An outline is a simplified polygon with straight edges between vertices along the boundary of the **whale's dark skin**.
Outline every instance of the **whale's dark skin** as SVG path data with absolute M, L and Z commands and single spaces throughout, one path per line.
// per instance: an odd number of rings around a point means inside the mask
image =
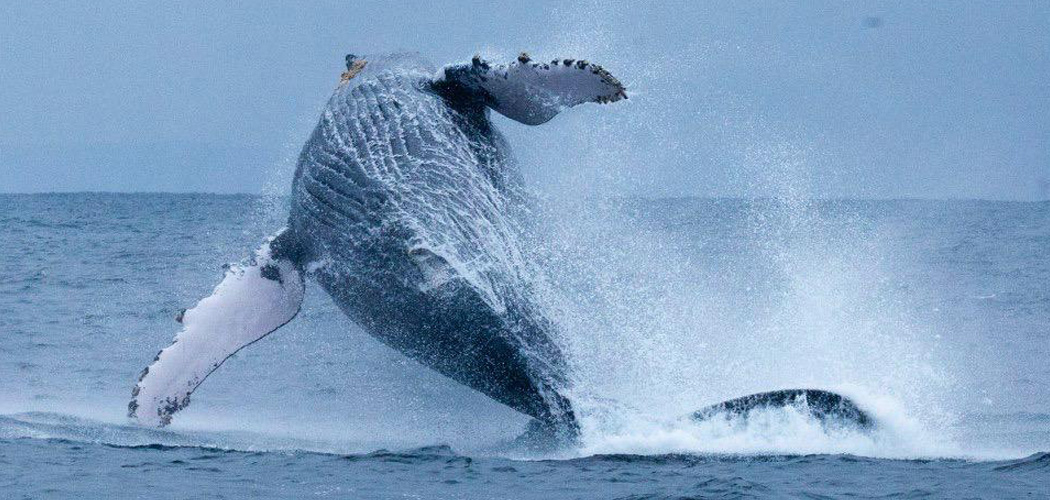
M 571 384 L 567 361 L 558 346 L 558 330 L 534 298 L 534 273 L 524 236 L 529 205 L 507 143 L 490 120 L 491 109 L 530 126 L 544 123 L 565 108 L 586 102 L 608 103 L 627 97 L 621 84 L 600 67 L 584 61 L 560 60 L 539 64 L 523 55 L 510 65 L 494 67 L 476 57 L 471 63 L 437 70 L 416 54 L 363 57 L 347 56 L 347 70 L 301 152 L 294 177 L 288 226 L 264 244 L 249 263 L 232 267 L 213 294 L 179 317 L 185 328 L 143 373 L 134 389 L 128 415 L 162 426 L 189 403 L 190 395 L 227 357 L 292 320 L 300 308 L 305 278 L 314 278 L 346 314 L 376 339 L 456 381 L 536 419 L 530 433 L 569 443 L 580 433 L 577 417 L 565 393 Z M 733 411 L 789 400 L 768 395 L 728 403 Z
M 346 313 L 377 339 L 447 376 L 527 415 L 574 430 L 575 422 L 570 403 L 558 391 L 566 383 L 564 358 L 552 339 L 553 326 L 521 292 L 527 284 L 511 270 L 494 263 L 482 281 L 496 292 L 503 303 L 493 306 L 474 282 L 458 273 L 447 261 L 476 258 L 483 239 L 514 234 L 513 212 L 522 201 L 514 164 L 508 160 L 506 142 L 490 121 L 484 101 L 452 84 L 435 85 L 429 80 L 436 70 L 413 56 L 371 59 L 365 69 L 332 95 L 322 119 L 302 151 L 295 176 L 287 238 L 296 242 L 297 262 L 326 262 L 313 276 Z M 463 249 L 441 250 L 439 238 L 449 237 L 457 223 L 510 234 L 456 234 Z M 499 241 L 494 250 L 514 253 L 513 241 Z M 427 284 L 434 273 L 440 274 L 441 283 Z

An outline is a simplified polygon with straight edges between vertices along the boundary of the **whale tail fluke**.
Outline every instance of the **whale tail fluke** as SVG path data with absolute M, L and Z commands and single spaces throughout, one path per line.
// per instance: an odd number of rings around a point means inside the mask
M 262 245 L 249 262 L 229 266 L 222 281 L 210 296 L 203 299 L 194 307 L 179 314 L 176 318 L 183 326 L 171 345 L 159 352 L 153 362 L 142 373 L 132 392 L 128 415 L 146 425 L 163 426 L 169 424 L 173 414 L 189 405 L 191 394 L 209 374 L 240 349 L 258 340 L 289 322 L 299 311 L 304 293 L 304 282 L 301 269 L 287 251 L 287 232 L 282 231 Z
M 586 102 L 608 103 L 627 98 L 625 87 L 607 71 L 600 66 L 584 60 L 566 59 L 555 59 L 549 63 L 534 61 L 524 52 L 515 61 L 505 65 L 493 65 L 475 56 L 471 63 L 446 66 L 436 83 L 452 83 L 482 98 L 486 105 L 509 118 L 528 125 L 537 125 L 547 122 L 564 109 Z

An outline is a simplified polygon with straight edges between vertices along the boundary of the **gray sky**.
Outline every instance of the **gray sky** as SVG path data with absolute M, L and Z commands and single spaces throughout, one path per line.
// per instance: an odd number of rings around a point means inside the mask
M 439 64 L 467 59 L 477 52 L 499 61 L 526 49 L 537 58 L 583 57 L 600 63 L 627 83 L 632 96 L 627 102 L 572 110 L 541 127 L 527 127 L 499 118 L 530 180 L 538 189 L 649 196 L 737 196 L 797 193 L 822 197 L 895 197 L 1047 199 L 1050 192 L 1050 2 L 806 2 L 793 5 L 762 2 L 582 2 L 388 2 L 188 3 L 144 5 L 113 2 L 3 2 L 0 16 L 0 192 L 75 191 L 79 190 L 248 192 L 287 191 L 296 155 L 338 79 L 344 54 L 416 49 Z

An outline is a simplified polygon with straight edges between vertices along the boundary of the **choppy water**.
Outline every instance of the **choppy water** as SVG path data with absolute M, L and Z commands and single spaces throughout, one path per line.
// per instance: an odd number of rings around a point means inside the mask
M 194 394 L 194 402 L 168 430 L 143 429 L 125 421 L 125 407 L 135 376 L 175 332 L 174 314 L 208 293 L 221 277 L 223 263 L 238 260 L 281 223 L 282 202 L 251 196 L 73 194 L 0 196 L 0 490 L 5 498 L 159 497 L 538 498 L 906 497 L 1039 498 L 1050 494 L 1050 204 L 965 201 L 632 200 L 553 202 L 538 237 L 546 274 L 542 297 L 565 331 L 564 344 L 572 357 L 584 434 L 580 448 L 549 456 L 528 456 L 499 447 L 522 431 L 526 419 L 403 358 L 356 329 L 316 287 L 310 287 L 302 315 L 285 328 L 230 360 Z M 702 405 L 751 392 L 804 385 L 845 391 L 885 423 L 875 436 L 829 435 L 790 412 L 774 413 L 748 426 L 698 426 L 677 417 Z

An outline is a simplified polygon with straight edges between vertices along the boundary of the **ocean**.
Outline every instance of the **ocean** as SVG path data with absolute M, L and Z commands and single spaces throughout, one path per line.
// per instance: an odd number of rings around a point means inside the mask
M 292 323 L 231 358 L 193 394 L 193 402 L 167 429 L 146 429 L 127 420 L 126 407 L 137 375 L 178 330 L 175 315 L 209 293 L 222 277 L 223 264 L 241 260 L 282 224 L 286 211 L 284 198 L 246 195 L 75 193 L 0 195 L 0 495 L 6 498 L 923 498 L 1050 498 L 1050 259 L 1050 202 L 867 200 L 640 198 L 541 200 L 530 245 L 536 252 L 538 297 L 560 329 L 573 371 L 572 401 L 580 413 L 582 436 L 578 447 L 543 454 L 511 446 L 528 419 L 405 358 L 359 330 L 316 285 L 308 285 L 304 309 Z M 880 423 L 876 433 L 833 432 L 790 410 L 771 411 L 750 421 L 697 424 L 681 417 L 708 404 L 755 392 L 803 386 L 834 390 L 851 397 Z

